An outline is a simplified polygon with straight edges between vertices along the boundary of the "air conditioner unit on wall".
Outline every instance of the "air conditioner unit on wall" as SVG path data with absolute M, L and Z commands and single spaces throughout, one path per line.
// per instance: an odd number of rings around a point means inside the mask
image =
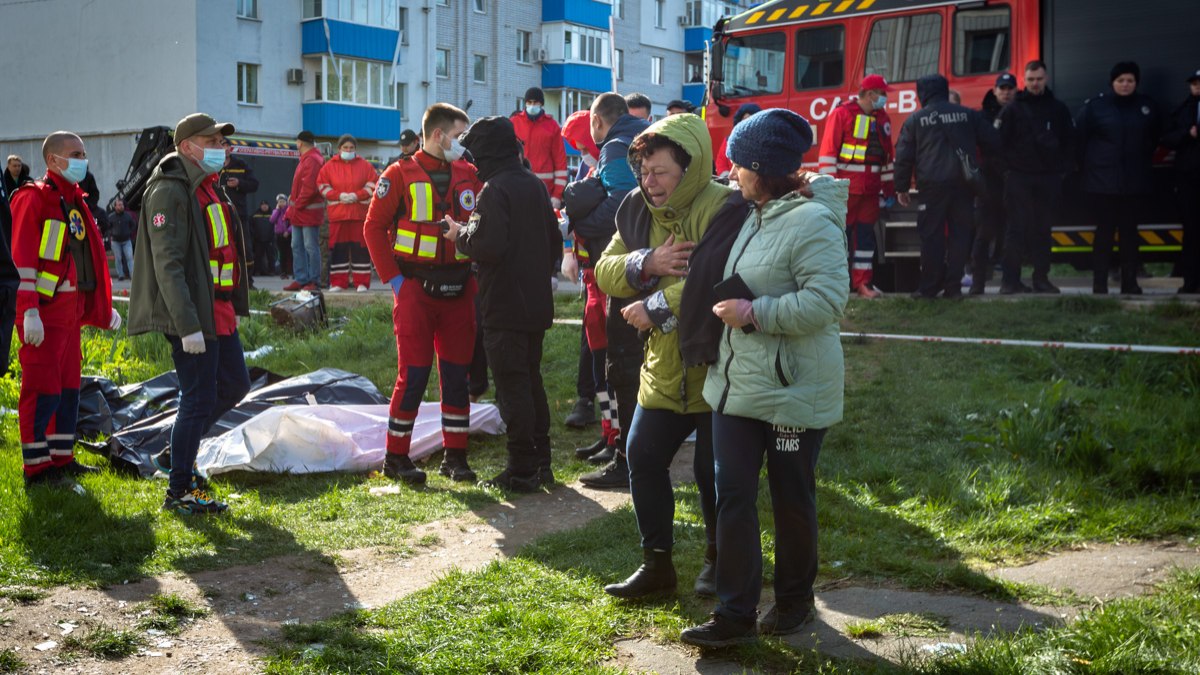
M 534 51 L 534 61 L 539 63 L 548 61 L 547 54 L 547 50 L 544 48 L 539 48 Z
M 299 68 L 292 68 L 287 70 L 287 83 L 297 85 L 305 83 L 305 74 L 303 69 Z

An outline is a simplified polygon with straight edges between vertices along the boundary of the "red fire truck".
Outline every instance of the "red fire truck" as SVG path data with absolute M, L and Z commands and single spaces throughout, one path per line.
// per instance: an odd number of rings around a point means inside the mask
M 888 105 L 895 135 L 906 118 L 919 107 L 914 80 L 933 71 L 945 75 L 966 106 L 978 108 L 1000 72 L 1012 72 L 1023 83 L 1023 64 L 1036 58 L 1047 62 L 1051 90 L 1075 113 L 1088 97 L 1109 89 L 1108 69 L 1119 60 L 1136 60 L 1142 68 L 1140 90 L 1154 97 L 1166 114 L 1187 95 L 1184 77 L 1200 66 L 1195 29 L 1200 25 L 1200 0 L 915 0 L 774 0 L 718 22 L 713 34 L 705 114 L 716 148 L 731 131 L 733 113 L 742 103 L 755 102 L 764 108 L 787 107 L 808 118 L 819 140 L 825 117 L 841 102 L 853 95 L 865 74 L 882 74 L 893 88 Z M 1143 260 L 1171 260 L 1178 256 L 1182 235 L 1164 174 L 1161 188 L 1141 226 Z M 899 209 L 888 222 L 880 248 L 884 263 L 894 263 L 893 283 L 877 274 L 883 285 L 902 290 L 912 282 L 918 247 L 913 213 Z M 1059 261 L 1082 262 L 1090 256 L 1092 232 L 1069 195 L 1061 226 L 1055 227 L 1053 255 Z M 816 146 L 805 156 L 805 167 L 816 168 Z M 1164 154 L 1158 162 L 1168 171 L 1170 157 Z

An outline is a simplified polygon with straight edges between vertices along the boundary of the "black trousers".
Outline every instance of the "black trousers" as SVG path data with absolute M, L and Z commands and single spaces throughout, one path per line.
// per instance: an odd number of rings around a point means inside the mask
M 475 397 L 482 396 L 487 390 L 489 386 L 488 373 L 488 364 L 484 342 L 484 334 L 479 294 L 475 299 L 476 324 L 477 328 L 474 350 L 468 373 L 468 391 L 470 396 Z
M 1176 191 L 1183 228 L 1183 236 L 1181 262 L 1181 271 L 1183 278 L 1183 287 L 1193 292 L 1200 290 L 1200 171 L 1196 172 L 1180 172 L 1176 174 Z
M 967 188 L 957 185 L 924 186 L 920 191 L 921 203 L 918 209 L 917 226 L 921 242 L 921 275 L 918 291 L 928 297 L 933 297 L 943 290 L 949 295 L 961 293 L 961 282 L 966 261 L 969 254 L 973 235 L 973 196 Z
M 9 352 L 14 331 L 16 300 L 16 284 L 0 283 L 0 376 L 7 374 L 9 367 Z
M 257 240 L 255 244 L 254 252 L 255 256 L 255 273 L 261 275 L 274 274 L 276 253 L 274 249 L 274 244 L 273 240 Z
M 826 429 L 781 429 L 764 421 L 713 412 L 713 445 L 716 483 L 717 589 L 720 602 L 717 612 L 740 622 L 754 621 L 762 587 L 762 555 L 757 501 L 760 474 L 765 454 L 776 535 L 774 586 L 777 606 L 788 609 L 814 600 L 813 586 L 818 567 L 818 524 L 816 506 L 815 468 Z
M 1093 249 L 1093 292 L 1107 292 L 1109 269 L 1113 255 L 1114 233 L 1119 236 L 1118 246 L 1121 269 L 1121 292 L 1129 291 L 1138 286 L 1136 274 L 1138 270 L 1140 237 L 1138 233 L 1138 219 L 1143 210 L 1144 197 L 1132 195 L 1113 195 L 1089 193 L 1087 199 L 1091 205 L 1096 227 Z
M 1047 279 L 1049 271 L 1052 222 L 1058 216 L 1062 195 L 1062 179 L 1056 174 L 1028 174 L 1011 171 L 1006 174 L 1005 187 L 1005 206 L 1008 217 L 1003 264 L 1003 281 L 1005 285 L 1017 285 L 1020 281 L 1022 264 L 1027 257 L 1032 264 L 1034 279 Z
M 1002 259 L 1004 234 L 1006 229 L 1006 212 L 1004 206 L 1004 183 L 1001 177 L 986 174 L 987 186 L 987 194 L 977 200 L 975 216 L 976 228 L 972 251 L 972 275 L 978 277 L 982 274 L 976 283 L 982 283 L 996 261 Z
M 484 347 L 491 367 L 499 411 L 507 429 L 507 468 L 512 475 L 519 477 L 531 477 L 536 474 L 539 467 L 549 465 L 550 442 L 549 438 L 550 418 L 546 394 L 540 368 L 542 358 L 544 331 L 527 332 L 487 328 L 484 332 Z

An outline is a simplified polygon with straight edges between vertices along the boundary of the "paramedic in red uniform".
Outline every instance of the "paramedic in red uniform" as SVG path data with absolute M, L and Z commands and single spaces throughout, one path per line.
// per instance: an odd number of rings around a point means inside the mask
M 449 104 L 437 103 L 426 110 L 422 122 L 424 143 L 419 151 L 390 165 L 380 177 L 366 217 L 365 237 L 371 258 L 383 282 L 391 284 L 394 294 L 393 316 L 398 360 L 397 378 L 390 405 L 384 474 L 409 484 L 424 484 L 426 475 L 409 458 L 411 436 L 436 353 L 440 379 L 444 458 L 439 472 L 456 481 L 475 481 L 475 475 L 466 462 L 469 421 L 468 369 L 472 359 L 476 331 L 474 300 L 477 288 L 467 257 L 456 250 L 454 243 L 443 238 L 443 218 L 448 215 L 455 221 L 466 222 L 471 216 L 481 184 L 474 166 L 461 158 L 464 150 L 458 139 L 470 122 L 465 112 Z
M 568 176 L 566 155 L 559 124 L 544 112 L 544 97 L 542 89 L 531 86 L 524 96 L 524 110 L 510 116 L 518 138 L 524 146 L 524 154 L 533 172 L 545 185 L 554 209 L 561 208 L 563 191 L 566 187 Z
M 321 166 L 317 179 L 318 190 L 325 199 L 330 228 L 330 292 L 344 291 L 353 283 L 359 292 L 368 292 L 371 279 L 371 264 L 363 233 L 365 217 L 378 176 L 374 166 L 356 154 L 356 138 L 346 133 L 338 141 L 339 152 Z
M 873 287 L 873 260 L 876 245 L 874 231 L 880 212 L 880 195 L 887 199 L 894 197 L 893 170 L 893 149 L 890 119 L 886 111 L 888 85 L 882 75 L 872 74 L 864 78 L 858 95 L 834 109 L 827 118 L 826 129 L 819 151 L 819 172 L 850 180 L 850 194 L 847 211 L 848 244 L 851 257 L 851 287 L 862 298 L 875 298 L 881 294 Z
M 112 309 L 110 279 L 102 239 L 78 183 L 85 177 L 88 166 L 83 142 L 75 133 L 60 131 L 48 135 L 41 148 L 48 170 L 43 179 L 20 186 L 11 197 L 13 224 L 12 258 L 20 279 L 16 299 L 17 330 L 21 343 L 18 353 L 22 374 L 19 401 L 19 427 L 26 485 L 57 482 L 61 479 L 98 471 L 75 461 L 73 450 L 78 412 L 81 365 L 81 326 L 88 325 L 115 330 L 121 325 L 121 316 Z

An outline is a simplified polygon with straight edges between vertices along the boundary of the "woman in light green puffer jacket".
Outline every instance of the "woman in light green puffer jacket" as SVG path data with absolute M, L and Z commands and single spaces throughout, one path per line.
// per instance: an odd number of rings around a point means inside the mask
M 844 228 L 849 181 L 814 176 L 811 182 L 797 173 L 803 153 L 812 145 L 812 131 L 805 119 L 786 109 L 761 111 L 735 127 L 728 140 L 728 154 L 735 166 L 732 173 L 753 209 L 733 245 L 725 267 L 725 291 L 712 311 L 726 324 L 717 362 L 708 371 L 703 397 L 713 408 L 713 437 L 717 490 L 717 595 L 722 600 L 708 623 L 682 631 L 681 640 L 703 647 L 721 647 L 755 639 L 755 634 L 785 634 L 797 631 L 813 616 L 813 583 L 817 570 L 817 523 L 815 497 L 815 467 L 825 431 L 842 417 L 844 369 L 838 326 L 850 291 Z M 775 569 L 776 606 L 759 619 L 757 609 L 762 583 L 762 563 L 757 505 L 759 477 L 765 455 L 776 530 Z

